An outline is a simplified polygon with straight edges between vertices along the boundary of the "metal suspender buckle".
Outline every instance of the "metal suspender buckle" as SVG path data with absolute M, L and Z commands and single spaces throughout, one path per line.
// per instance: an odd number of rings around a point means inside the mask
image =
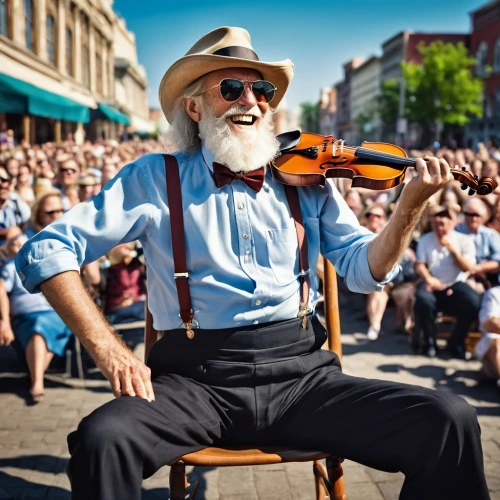
M 299 277 L 304 277 L 310 275 L 310 269 L 306 269 L 308 270 L 301 270 L 299 273 Z
M 182 272 L 180 273 L 174 273 L 174 279 L 181 278 L 188 278 L 189 276 L 189 272 Z

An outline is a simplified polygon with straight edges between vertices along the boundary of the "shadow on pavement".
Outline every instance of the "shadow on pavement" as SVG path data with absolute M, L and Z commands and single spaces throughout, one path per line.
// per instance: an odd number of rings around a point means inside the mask
M 63 488 L 36 483 L 5 472 L 1 469 L 8 468 L 54 474 L 66 473 L 68 460 L 57 456 L 42 454 L 37 455 L 25 455 L 7 458 L 0 458 L 0 498 L 7 498 L 11 499 L 36 497 L 43 498 L 53 498 L 70 500 L 71 496 L 70 491 Z M 207 484 L 203 474 L 215 468 L 211 467 L 195 467 L 188 476 L 188 482 L 192 485 L 199 480 L 198 494 L 201 498 L 207 489 Z M 163 488 L 143 489 L 141 495 L 142 500 L 165 500 L 169 498 L 170 492 L 168 485 L 168 480 L 166 480 L 167 485 Z

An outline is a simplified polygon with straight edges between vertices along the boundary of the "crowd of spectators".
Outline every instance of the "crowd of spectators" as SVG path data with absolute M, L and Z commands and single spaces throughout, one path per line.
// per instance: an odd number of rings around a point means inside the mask
M 498 280 L 500 269 L 500 186 L 491 195 L 470 197 L 455 181 L 432 199 L 424 216 L 413 236 L 412 244 L 401 261 L 401 273 L 380 292 L 369 294 L 366 299 L 366 313 L 369 325 L 365 334 L 370 341 L 383 341 L 382 321 L 388 305 L 395 308 L 396 323 L 391 330 L 408 335 L 410 345 L 416 353 L 436 357 L 436 317 L 440 313 L 458 318 L 446 348 L 451 356 L 465 358 L 464 342 L 469 330 L 476 325 L 483 335 L 476 348 L 476 356 L 483 361 L 484 375 L 500 380 L 500 288 Z M 23 350 L 31 377 L 30 395 L 36 401 L 44 394 L 43 376 L 54 355 L 63 356 L 71 333 L 41 294 L 30 295 L 24 289 L 15 271 L 13 259 L 24 242 L 77 204 L 89 200 L 128 163 L 147 153 L 165 151 L 162 144 L 152 140 L 131 140 L 124 142 L 106 140 L 78 145 L 69 137 L 61 144 L 31 145 L 25 142 L 0 141 L 0 346 L 15 342 Z M 82 268 L 82 277 L 91 295 L 113 324 L 144 320 L 145 270 L 139 243 L 116 246 L 103 258 Z M 335 180 L 348 205 L 364 226 L 374 233 L 382 231 L 412 175 L 412 170 L 408 168 L 403 184 L 387 191 L 372 191 L 350 187 L 350 180 Z M 431 155 L 445 158 L 451 166 L 464 166 L 474 175 L 491 177 L 500 185 L 500 150 L 490 143 L 479 147 L 478 151 L 442 148 L 409 152 L 412 157 Z
M 371 341 L 378 340 L 382 334 L 381 323 L 388 304 L 395 308 L 396 323 L 391 330 L 406 333 L 413 351 L 431 357 L 438 355 L 436 341 L 438 329 L 438 317 L 443 315 L 455 318 L 453 329 L 447 341 L 446 350 L 450 356 L 465 359 L 469 356 L 465 351 L 466 337 L 472 329 L 483 333 L 475 349 L 474 355 L 483 362 L 483 375 L 498 380 L 500 376 L 500 289 L 498 277 L 500 269 L 500 149 L 493 140 L 486 145 L 480 143 L 477 151 L 442 147 L 409 151 L 409 157 L 437 156 L 445 158 L 452 167 L 466 170 L 479 179 L 489 177 L 496 181 L 499 187 L 487 196 L 469 195 L 469 188 L 462 190 L 460 182 L 453 182 L 431 199 L 422 219 L 413 235 L 411 246 L 400 263 L 401 271 L 396 279 L 384 287 L 383 292 L 367 295 L 366 314 L 369 324 L 366 334 Z M 383 230 L 400 197 L 404 195 L 404 187 L 412 178 L 413 170 L 408 168 L 402 185 L 386 191 L 371 191 L 359 188 L 351 188 L 349 180 L 335 180 L 348 205 L 365 227 L 377 234 Z
M 115 177 L 122 167 L 144 154 L 165 150 L 158 142 L 151 140 L 131 140 L 124 142 L 106 140 L 78 145 L 69 137 L 60 146 L 53 143 L 31 145 L 23 141 L 17 145 L 10 134 L 10 141 L 0 140 L 0 345 L 12 344 L 24 354 L 31 381 L 29 395 L 36 402 L 44 396 L 44 375 L 54 355 L 63 356 L 72 337 L 71 333 L 41 293 L 30 295 L 24 288 L 15 271 L 14 258 L 24 242 L 77 204 L 86 201 L 99 192 L 102 186 Z M 100 260 L 84 266 L 81 274 L 89 292 L 112 324 L 144 320 L 145 280 L 144 264 L 138 243 L 117 246 Z

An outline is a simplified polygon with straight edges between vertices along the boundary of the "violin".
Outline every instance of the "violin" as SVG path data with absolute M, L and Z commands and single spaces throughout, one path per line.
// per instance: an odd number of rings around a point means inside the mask
M 279 155 L 272 164 L 274 176 L 282 183 L 296 186 L 325 185 L 326 178 L 352 178 L 352 186 L 375 190 L 385 190 L 397 186 L 403 182 L 407 167 L 415 167 L 416 160 L 408 157 L 403 149 L 395 145 L 377 142 L 363 142 L 361 146 L 355 147 L 345 145 L 343 140 L 338 140 L 331 136 L 326 136 L 310 133 L 302 133 L 298 130 L 277 135 L 280 146 Z M 468 194 L 486 195 L 496 190 L 497 184 L 493 179 L 486 177 L 480 179 L 462 167 L 456 166 L 450 169 L 455 179 L 461 182 L 461 190 L 469 189 Z

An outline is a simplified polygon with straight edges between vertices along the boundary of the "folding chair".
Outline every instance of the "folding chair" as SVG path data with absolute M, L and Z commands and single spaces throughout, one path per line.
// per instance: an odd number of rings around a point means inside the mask
M 186 465 L 215 467 L 232 466 L 247 466 L 295 462 L 313 462 L 313 472 L 315 480 L 316 500 L 346 500 L 343 481 L 342 459 L 322 452 L 316 452 L 288 449 L 261 448 L 257 449 L 225 448 L 209 447 L 180 457 L 170 463 L 170 500 L 177 500 L 194 499 L 199 484 L 194 484 L 191 492 L 187 494 L 186 490 L 189 485 L 186 478 L 185 469 Z M 334 266 L 324 258 L 323 280 L 324 290 L 324 306 L 328 338 L 328 349 L 332 350 L 341 358 L 340 321 L 339 317 L 336 275 Z M 146 359 L 152 346 L 158 339 L 159 333 L 153 327 L 151 314 L 146 304 L 145 352 Z M 326 468 L 322 465 L 321 459 L 326 459 Z

